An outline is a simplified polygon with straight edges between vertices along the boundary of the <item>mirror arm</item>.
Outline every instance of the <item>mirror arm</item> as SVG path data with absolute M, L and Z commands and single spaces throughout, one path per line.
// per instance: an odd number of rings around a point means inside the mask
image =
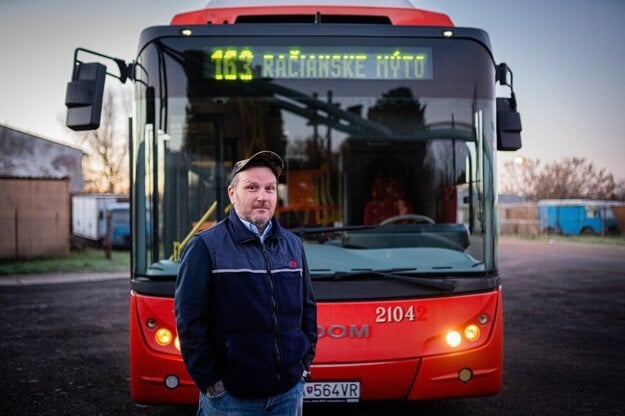
M 134 81 L 134 61 L 128 64 L 122 59 L 110 56 L 94 51 L 83 48 L 76 48 L 74 54 L 74 63 L 72 79 L 75 79 L 78 68 L 83 62 L 78 57 L 79 53 L 83 52 L 87 54 L 93 55 L 112 61 L 117 65 L 119 71 L 119 75 L 114 74 L 107 71 L 106 74 L 120 80 L 120 82 L 125 83 L 129 79 Z
M 496 81 L 498 81 L 500 85 L 504 86 L 508 86 L 510 88 L 511 100 L 510 102 L 512 111 L 517 111 L 517 104 L 516 97 L 514 92 L 513 83 L 513 73 L 509 66 L 505 63 L 499 63 L 496 68 Z M 508 74 L 509 76 L 509 83 L 508 80 Z

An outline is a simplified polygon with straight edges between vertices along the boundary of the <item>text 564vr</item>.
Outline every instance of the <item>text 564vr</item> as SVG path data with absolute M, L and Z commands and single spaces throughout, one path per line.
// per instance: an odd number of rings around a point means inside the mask
M 360 382 L 309 382 L 305 384 L 304 393 L 304 399 L 308 402 L 358 402 L 360 398 Z

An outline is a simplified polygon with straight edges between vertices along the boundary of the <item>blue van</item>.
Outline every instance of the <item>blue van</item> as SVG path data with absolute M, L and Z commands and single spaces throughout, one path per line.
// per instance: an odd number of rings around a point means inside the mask
M 574 199 L 547 199 L 549 200 L 539 200 L 538 205 L 541 230 L 548 233 L 554 233 L 566 235 L 592 234 L 616 234 L 618 231 L 617 223 L 611 208 L 614 205 L 620 205 L 621 203 L 610 201 L 605 201 Z
M 106 207 L 100 227 L 103 227 L 103 235 L 106 235 L 106 215 L 110 213 L 111 217 L 111 243 L 113 247 L 121 247 L 126 248 L 130 246 L 130 207 L 128 202 L 109 203 Z

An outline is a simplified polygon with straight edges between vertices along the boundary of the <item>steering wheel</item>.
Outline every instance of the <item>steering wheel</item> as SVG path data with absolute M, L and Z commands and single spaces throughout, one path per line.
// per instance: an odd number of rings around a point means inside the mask
M 412 221 L 416 223 L 426 223 L 433 224 L 436 222 L 428 216 L 417 214 L 405 214 L 393 216 L 381 221 L 379 225 L 384 225 L 391 224 L 406 220 Z

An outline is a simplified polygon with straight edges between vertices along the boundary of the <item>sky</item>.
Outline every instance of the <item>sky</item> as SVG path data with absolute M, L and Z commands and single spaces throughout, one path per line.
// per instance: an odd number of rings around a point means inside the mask
M 598 168 L 604 168 L 619 180 L 625 180 L 625 23 L 625 0 L 412 0 L 418 8 L 447 13 L 457 27 L 480 27 L 489 33 L 496 61 L 507 63 L 514 72 L 514 87 L 523 124 L 523 148 L 515 152 L 498 152 L 499 164 L 521 156 L 549 163 L 568 157 L 584 157 Z M 106 0 L 0 0 L 0 123 L 62 143 L 77 146 L 62 123 L 65 116 L 65 87 L 71 76 L 74 49 L 80 46 L 130 61 L 134 59 L 141 30 L 149 26 L 168 24 L 175 14 L 202 8 L 208 0 Z M 507 96 L 509 89 L 497 88 L 501 96 Z

